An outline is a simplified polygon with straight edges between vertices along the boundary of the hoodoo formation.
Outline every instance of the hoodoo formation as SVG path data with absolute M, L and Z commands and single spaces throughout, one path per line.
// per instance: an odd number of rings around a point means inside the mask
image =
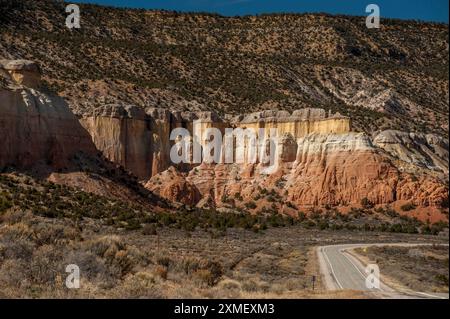
M 238 192 L 242 204 L 254 202 L 255 193 L 274 188 L 285 202 L 300 206 L 351 206 L 367 199 L 374 204 L 390 204 L 399 201 L 409 201 L 419 206 L 428 207 L 438 206 L 448 198 L 444 175 L 448 172 L 448 141 L 430 134 L 425 136 L 395 131 L 380 132 L 374 139 L 364 133 L 352 131 L 350 118 L 337 114 L 328 114 L 321 108 L 303 108 L 292 112 L 271 110 L 222 118 L 212 112 L 171 112 L 165 109 L 152 107 L 142 108 L 135 105 L 105 104 L 78 119 L 61 98 L 51 96 L 39 90 L 40 67 L 30 61 L 1 61 L 0 73 L 4 83 L 0 91 L 0 132 L 4 140 L 4 146 L 0 155 L 0 166 L 14 165 L 27 168 L 41 164 L 61 169 L 70 166 L 69 159 L 78 152 L 93 154 L 99 151 L 107 158 L 132 173 L 150 190 L 172 201 L 201 206 L 228 207 L 231 198 Z M 234 164 L 201 164 L 185 166 L 174 165 L 170 159 L 170 150 L 174 142 L 170 140 L 170 133 L 174 128 L 183 127 L 193 134 L 193 120 L 199 120 L 198 134 L 212 127 L 220 129 L 235 128 L 265 129 L 265 134 L 274 128 L 279 136 L 278 144 L 277 171 L 269 175 L 262 173 L 262 163 Z

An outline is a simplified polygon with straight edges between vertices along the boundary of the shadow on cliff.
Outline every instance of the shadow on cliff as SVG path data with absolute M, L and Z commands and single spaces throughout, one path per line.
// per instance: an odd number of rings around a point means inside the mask
M 123 200 L 136 201 L 142 204 L 152 206 L 169 207 L 169 203 L 145 188 L 138 182 L 136 177 L 122 167 L 107 160 L 96 147 L 88 131 L 84 128 L 63 99 L 50 93 L 27 88 L 0 90 L 0 132 L 3 137 L 1 142 L 0 165 L 0 172 L 19 172 L 41 180 L 46 180 L 80 189 L 108 197 L 115 197 Z

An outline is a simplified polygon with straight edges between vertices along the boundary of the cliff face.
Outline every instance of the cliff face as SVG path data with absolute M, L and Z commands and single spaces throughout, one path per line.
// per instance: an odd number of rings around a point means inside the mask
M 265 134 L 264 138 L 268 138 L 271 129 L 274 129 L 278 137 L 289 136 L 296 140 L 313 132 L 322 134 L 339 133 L 345 133 L 350 131 L 350 119 L 339 115 L 326 117 L 324 110 L 318 109 L 307 109 L 295 111 L 291 114 L 287 112 L 270 111 L 253 113 L 247 116 L 234 118 L 229 122 L 225 121 L 212 112 L 177 112 L 171 113 L 164 109 L 150 108 L 143 110 L 135 106 L 127 105 L 108 105 L 97 109 L 91 115 L 80 119 L 81 123 L 91 135 L 96 146 L 109 159 L 123 166 L 134 174 L 141 180 L 145 180 L 165 170 L 173 164 L 170 159 L 170 151 L 175 141 L 170 141 L 170 134 L 174 128 L 185 128 L 191 136 L 196 135 L 201 146 L 205 147 L 210 140 L 206 133 L 208 128 L 218 128 L 224 137 L 225 128 L 242 128 L 254 129 L 257 137 L 260 128 L 264 129 Z
M 166 186 L 166 175 L 160 174 L 154 177 L 147 183 L 147 187 L 163 196 L 178 198 L 180 193 L 195 186 L 201 198 L 211 200 L 216 207 L 227 206 L 229 199 L 239 198 L 242 206 L 249 202 L 260 202 L 270 206 L 274 202 L 265 200 L 258 195 L 271 191 L 285 204 L 289 202 L 299 207 L 334 205 L 339 206 L 358 205 L 364 197 L 376 204 L 388 204 L 399 200 L 410 201 L 420 206 L 438 206 L 446 196 L 446 187 L 437 180 L 429 177 L 423 177 L 419 180 L 414 180 L 411 176 L 402 173 L 373 146 L 369 138 L 363 133 L 329 134 L 321 134 L 313 133 L 297 140 L 297 152 L 294 158 L 287 156 L 281 151 L 277 171 L 272 175 L 261 174 L 262 164 L 248 164 L 244 165 L 230 164 L 209 165 L 204 163 L 194 169 L 183 179 L 170 177 L 171 184 Z M 189 204 L 194 205 L 199 202 L 198 196 L 191 196 Z M 176 183 L 177 179 L 183 183 Z
M 0 61 L 0 172 L 7 166 L 11 170 L 26 171 L 58 184 L 62 184 L 107 197 L 140 203 L 158 209 L 159 199 L 147 191 L 117 165 L 104 160 L 93 142 L 95 135 L 90 135 L 70 109 L 62 98 L 47 94 L 41 90 L 39 67 L 31 61 L 15 60 L 13 61 Z M 143 137 L 136 134 L 143 131 L 136 120 L 121 126 L 129 125 L 128 131 L 119 129 L 113 132 L 107 130 L 111 128 L 122 127 L 109 118 L 112 123 L 105 123 L 109 120 L 104 117 L 96 121 L 85 121 L 99 132 L 104 132 L 110 137 L 103 148 L 113 155 L 121 154 L 120 145 L 116 141 L 123 140 L 129 153 L 141 154 L 144 148 Z M 140 167 L 129 160 L 126 164 L 136 171 Z M 126 140 L 122 135 L 127 132 L 138 137 L 129 136 Z M 133 117 L 138 118 L 138 113 L 132 113 Z
M 40 164 L 59 169 L 70 168 L 72 157 L 79 152 L 94 155 L 99 151 L 107 158 L 135 175 L 150 190 L 171 201 L 200 206 L 250 208 L 256 211 L 269 206 L 282 210 L 287 204 L 302 207 L 334 205 L 339 206 L 358 205 L 365 197 L 374 204 L 389 204 L 399 202 L 410 202 L 422 207 L 439 206 L 449 199 L 445 175 L 448 171 L 448 141 L 435 135 L 414 134 L 397 131 L 382 131 L 373 140 L 364 133 L 352 132 L 350 119 L 339 114 L 328 114 L 322 109 L 301 109 L 291 113 L 284 111 L 265 111 L 223 119 L 212 112 L 172 112 L 159 108 L 141 108 L 132 105 L 110 104 L 101 106 L 85 117 L 77 119 L 62 99 L 39 92 L 39 68 L 30 61 L 2 61 L 0 74 L 4 84 L 0 88 L 0 133 L 3 139 L 0 157 L 0 167 L 11 165 L 28 168 Z M 174 128 L 185 128 L 192 135 L 200 136 L 199 142 L 204 148 L 209 141 L 205 130 L 215 127 L 223 134 L 226 128 L 250 128 L 259 134 L 258 128 L 265 129 L 260 147 L 265 147 L 271 129 L 275 129 L 277 150 L 273 168 L 268 174 L 268 165 L 259 159 L 255 162 L 236 163 L 236 144 L 234 151 L 234 162 L 229 164 L 192 163 L 175 165 L 170 158 L 170 151 L 175 142 L 169 138 Z M 249 142 L 247 138 L 242 148 L 248 153 Z M 62 178 L 53 176 L 57 180 L 76 181 L 68 177 Z
M 418 171 L 425 169 L 434 171 L 439 175 L 448 175 L 449 147 L 448 140 L 433 134 L 412 133 L 392 130 L 388 130 L 380 133 L 374 138 L 374 144 L 383 149 L 399 163 L 400 169 L 411 172 Z
M 80 119 L 80 122 L 90 134 L 97 148 L 110 160 L 121 165 L 134 174 L 141 180 L 146 180 L 170 167 L 172 163 L 170 159 L 170 151 L 174 141 L 170 141 L 170 134 L 174 128 L 186 128 L 192 136 L 194 132 L 193 120 L 199 121 L 195 129 L 197 134 L 201 137 L 207 128 L 215 127 L 223 129 L 226 125 L 223 121 L 219 120 L 216 115 L 210 112 L 179 112 L 171 113 L 166 110 L 157 108 L 148 108 L 143 110 L 135 106 L 125 105 L 108 105 L 97 109 L 92 115 Z
M 347 117 L 342 116 L 338 114 L 326 116 L 325 110 L 321 109 L 305 108 L 307 109 L 296 110 L 291 114 L 285 111 L 270 111 L 258 112 L 245 116 L 239 117 L 236 119 L 238 127 L 254 129 L 264 128 L 267 136 L 271 129 L 275 129 L 278 137 L 289 133 L 295 139 L 303 137 L 311 133 L 317 133 L 324 134 L 335 133 L 340 134 L 350 132 L 351 128 L 351 120 Z
M 420 206 L 438 206 L 445 200 L 447 187 L 431 174 L 419 175 L 419 179 L 402 167 L 412 158 L 426 166 L 428 158 L 445 169 L 445 141 L 428 136 L 428 144 L 424 144 L 425 138 L 416 138 L 416 148 L 407 140 L 403 133 L 381 132 L 374 140 L 363 133 L 351 132 L 351 119 L 337 114 L 327 114 L 322 109 L 302 109 L 291 113 L 283 111 L 270 111 L 258 112 L 233 118 L 228 122 L 209 112 L 169 112 L 163 109 L 149 108 L 144 111 L 135 107 L 114 105 L 102 108 L 89 117 L 80 120 L 90 133 L 97 147 L 111 160 L 122 165 L 137 176 L 152 191 L 169 200 L 191 205 L 227 206 L 226 200 L 238 192 L 247 202 L 252 200 L 258 187 L 275 190 L 284 201 L 300 206 L 320 206 L 327 205 L 346 206 L 358 204 L 365 198 L 375 204 L 387 204 L 399 201 L 410 201 Z M 208 141 L 204 134 L 209 127 L 218 128 L 223 134 L 226 127 L 255 129 L 256 134 L 263 127 L 266 140 L 272 128 L 278 136 L 278 151 L 275 163 L 276 170 L 267 175 L 267 166 L 258 161 L 252 164 L 248 161 L 243 164 L 207 164 L 175 165 L 170 158 L 170 150 L 174 143 L 170 138 L 170 131 L 181 126 L 191 133 L 202 137 L 199 143 L 204 147 Z M 404 155 L 422 148 L 428 150 L 429 157 L 418 158 Z M 248 153 L 248 139 L 244 147 L 244 154 Z M 194 129 L 193 120 L 199 121 Z M 394 135 L 397 139 L 396 145 L 393 141 Z M 233 155 L 236 161 L 236 148 Z
M 77 119 L 68 107 L 64 100 L 58 97 L 50 96 L 38 90 L 39 84 L 39 68 L 33 62 L 20 60 L 7 63 L 3 61 L 0 65 L 0 69 L 9 86 L 0 89 L 0 133 L 2 137 L 2 147 L 0 155 L 0 167 L 11 165 L 18 167 L 30 167 L 37 164 L 49 165 L 55 168 L 61 168 L 68 167 L 70 158 L 80 151 L 90 154 L 95 154 L 96 150 L 87 132 L 82 128 Z
M 153 160 L 152 147 L 153 143 L 151 143 L 152 133 L 149 129 L 149 123 L 146 118 L 144 111 L 138 108 L 131 106 L 108 105 L 99 109 L 97 115 L 79 120 L 81 124 L 89 132 L 96 147 L 103 152 L 104 156 L 113 162 L 121 165 L 138 177 L 143 178 L 148 177 L 152 167 Z

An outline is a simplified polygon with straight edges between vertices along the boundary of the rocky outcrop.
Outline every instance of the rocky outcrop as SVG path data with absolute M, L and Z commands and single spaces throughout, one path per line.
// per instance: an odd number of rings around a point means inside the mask
M 153 157 L 151 140 L 152 136 L 146 114 L 142 109 L 129 105 L 106 105 L 96 110 L 91 117 L 80 119 L 80 122 L 90 134 L 95 145 L 111 161 L 121 165 L 141 179 L 149 176 L 148 172 L 152 169 L 152 162 Z
M 246 116 L 238 117 L 235 121 L 237 127 L 248 128 L 257 130 L 262 127 L 268 135 L 271 129 L 275 129 L 278 137 L 284 134 L 290 134 L 296 139 L 311 133 L 319 133 L 323 134 L 336 133 L 346 133 L 351 131 L 351 120 L 347 117 L 342 116 L 339 114 L 331 115 L 327 117 L 324 109 L 305 108 L 307 109 L 296 110 L 291 114 L 286 111 L 269 111 L 257 112 Z
M 200 195 L 197 188 L 186 180 L 185 176 L 177 170 L 172 166 L 160 174 L 154 177 L 146 184 L 146 188 L 158 194 L 162 197 L 168 199 L 173 202 L 176 202 L 188 205 L 194 205 L 200 201 L 202 197 Z
M 58 184 L 69 186 L 99 195 L 140 204 L 158 210 L 159 206 L 166 207 L 165 203 L 138 184 L 135 179 L 124 171 L 122 167 L 104 160 L 92 140 L 91 136 L 84 128 L 63 99 L 43 92 L 33 87 L 39 87 L 39 68 L 32 63 L 20 61 L 11 61 L 6 63 L 8 71 L 0 67 L 0 79 L 3 80 L 0 86 L 0 172 L 4 169 L 23 171 Z M 128 138 L 127 147 L 138 152 L 142 149 L 139 135 L 138 139 Z M 115 114 L 118 109 L 107 106 L 100 110 L 101 114 L 109 113 L 110 117 L 125 116 L 125 113 Z M 141 110 L 127 107 L 122 110 L 130 117 L 139 118 Z M 103 128 L 102 123 L 98 123 L 100 132 Z M 117 146 L 111 145 L 112 149 Z
M 151 147 L 151 165 L 150 170 L 145 173 L 144 179 L 147 180 L 152 176 L 167 169 L 170 165 L 170 150 L 171 146 L 170 137 L 170 133 L 174 126 L 172 114 L 167 110 L 159 108 L 147 108 L 146 113 L 148 117 L 149 124 L 148 128 L 150 129 L 151 138 L 148 145 Z
M 257 186 L 275 190 L 279 179 L 283 180 L 284 188 L 278 190 L 282 199 L 301 206 L 342 205 L 356 205 L 365 197 L 375 204 L 385 204 L 407 199 L 421 205 L 440 205 L 446 198 L 446 187 L 433 177 L 415 178 L 406 183 L 409 175 L 384 152 L 399 154 L 413 151 L 412 144 L 426 141 L 428 149 L 417 148 L 430 157 L 419 158 L 418 162 L 423 164 L 428 160 L 445 168 L 446 163 L 441 161 L 445 154 L 445 142 L 435 136 L 409 136 L 410 141 L 401 133 L 383 132 L 372 141 L 366 134 L 351 132 L 351 122 L 349 118 L 336 114 L 327 114 L 321 109 L 303 109 L 290 113 L 283 111 L 264 111 L 238 117 L 227 123 L 212 112 L 171 112 L 156 108 L 149 108 L 144 111 L 132 106 L 109 105 L 81 120 L 85 128 L 90 132 L 97 147 L 111 160 L 122 165 L 145 182 L 147 188 L 170 200 L 190 205 L 206 203 L 210 206 L 219 207 L 224 204 L 223 199 L 238 193 L 250 200 L 255 193 Z M 205 162 L 183 166 L 172 163 L 169 154 L 174 142 L 170 140 L 170 132 L 175 128 L 184 128 L 200 137 L 200 143 L 203 147 L 210 140 L 203 134 L 208 128 L 215 127 L 223 133 L 227 126 L 242 128 L 252 128 L 259 134 L 258 129 L 265 128 L 263 141 L 268 139 L 271 128 L 277 132 L 277 151 L 274 168 L 267 174 L 267 165 L 258 160 L 253 163 L 246 161 L 240 164 L 209 164 Z M 249 140 L 245 140 L 244 154 L 248 153 Z M 411 156 L 405 155 L 403 159 L 411 161 Z
M 292 158 L 294 145 L 292 136 L 283 136 L 283 146 L 276 171 L 269 175 L 264 173 L 264 166 L 258 163 L 241 165 L 235 164 L 220 164 L 214 165 L 203 163 L 187 174 L 182 174 L 187 182 L 198 190 L 201 199 L 213 200 L 215 207 L 228 206 L 231 202 L 237 207 L 246 208 L 245 203 L 258 202 L 258 209 L 275 205 L 279 210 L 285 204 L 290 202 L 298 207 L 313 207 L 330 205 L 341 206 L 358 206 L 365 197 L 375 204 L 389 204 L 400 200 L 412 202 L 419 206 L 438 206 L 446 200 L 448 188 L 434 177 L 423 176 L 419 179 L 398 170 L 394 164 L 373 144 L 368 136 L 362 133 L 348 133 L 344 134 L 323 134 L 313 133 L 298 139 L 295 144 L 296 156 Z M 167 182 L 162 174 L 154 176 L 146 186 L 160 194 L 156 188 L 152 187 L 156 180 L 163 186 Z M 279 202 L 266 197 L 269 192 L 277 195 Z M 190 205 L 201 204 L 202 200 L 196 201 L 189 200 Z M 169 195 L 168 199 L 175 200 L 175 196 Z M 176 178 L 180 181 L 180 175 Z
M 171 113 L 165 109 L 155 108 L 140 109 L 136 106 L 114 104 L 101 107 L 85 117 L 80 119 L 81 123 L 91 135 L 96 147 L 110 160 L 121 165 L 144 181 L 174 165 L 170 159 L 170 150 L 175 141 L 170 140 L 171 131 L 176 128 L 186 128 L 192 136 L 194 132 L 200 136 L 210 127 L 218 127 L 223 131 L 226 125 L 217 115 L 211 112 L 177 112 Z M 198 121 L 195 127 L 192 122 Z
M 35 62 L 27 60 L 0 60 L 0 72 L 8 75 L 15 84 L 20 85 L 31 88 L 39 88 L 41 81 L 41 72 L 39 66 Z
M 298 110 L 291 114 L 287 112 L 269 111 L 255 113 L 242 117 L 233 119 L 232 123 L 228 123 L 213 112 L 177 112 L 171 113 L 164 109 L 154 108 L 141 109 L 135 106 L 114 104 L 101 107 L 79 121 L 91 135 L 96 146 L 108 159 L 121 165 L 137 176 L 141 180 L 147 180 L 151 177 L 163 171 L 173 164 L 170 159 L 170 150 L 175 141 L 170 141 L 170 134 L 174 128 L 184 128 L 188 130 L 191 136 L 197 136 L 199 144 L 203 147 L 211 140 L 205 133 L 210 128 L 218 128 L 223 136 L 226 128 L 231 126 L 253 129 L 259 134 L 258 129 L 264 128 L 267 139 L 271 129 L 275 129 L 278 136 L 290 137 L 294 140 L 312 132 L 324 133 L 344 133 L 350 131 L 350 119 L 337 115 L 327 117 L 323 109 L 308 109 Z M 292 159 L 292 149 L 296 145 L 291 145 L 290 155 L 284 150 L 285 155 Z
M 0 167 L 11 165 L 17 167 L 30 167 L 38 164 L 47 165 L 57 168 L 69 167 L 71 158 L 78 152 L 93 154 L 97 152 L 88 134 L 80 124 L 63 99 L 40 92 L 33 87 L 39 87 L 39 68 L 32 62 L 19 60 L 21 61 L 1 61 L 3 73 L 7 75 L 8 86 L 0 90 L 0 132 L 1 138 Z
M 364 133 L 352 132 L 350 118 L 337 114 L 328 114 L 322 109 L 305 108 L 292 112 L 271 110 L 239 116 L 226 121 L 213 112 L 173 112 L 160 108 L 143 108 L 127 104 L 105 104 L 78 120 L 61 98 L 51 96 L 38 90 L 40 79 L 39 67 L 31 61 L 0 61 L 0 133 L 2 137 L 2 151 L 0 155 L 0 167 L 8 166 L 31 167 L 40 164 L 60 169 L 71 167 L 71 157 L 80 152 L 93 155 L 101 151 L 105 157 L 134 174 L 150 190 L 171 201 L 189 205 L 213 207 L 225 207 L 232 204 L 241 208 L 253 201 L 258 201 L 257 210 L 267 206 L 279 208 L 288 203 L 301 207 L 332 205 L 341 206 L 358 205 L 364 197 L 375 204 L 387 204 L 399 201 L 411 202 L 419 206 L 438 206 L 448 200 L 448 190 L 443 175 L 448 174 L 448 141 L 435 135 L 416 134 L 397 131 L 382 131 L 373 140 Z M 233 162 L 228 164 L 224 159 L 225 149 L 221 148 L 220 163 L 209 163 L 204 159 L 197 163 L 174 164 L 170 158 L 171 147 L 180 139 L 171 140 L 171 132 L 176 128 L 183 128 L 198 138 L 187 142 L 199 143 L 204 149 L 212 139 L 205 133 L 210 128 L 218 128 L 224 138 L 225 128 L 254 129 L 256 142 L 247 136 L 242 145 L 237 145 L 236 136 L 232 136 L 233 146 Z M 250 145 L 256 145 L 259 156 L 256 161 L 236 162 L 238 151 L 249 155 Z M 270 165 L 263 160 L 272 141 L 276 147 L 275 158 Z M 270 190 L 271 198 L 266 198 Z
M 412 133 L 393 130 L 387 130 L 378 134 L 374 139 L 374 144 L 384 150 L 399 162 L 399 169 L 413 172 L 422 169 L 426 169 L 439 172 L 443 175 L 447 176 L 449 172 L 449 145 L 448 140 L 433 134 Z

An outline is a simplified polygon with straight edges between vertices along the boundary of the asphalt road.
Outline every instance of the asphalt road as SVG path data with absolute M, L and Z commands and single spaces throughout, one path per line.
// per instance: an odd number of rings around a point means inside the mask
M 357 259 L 346 251 L 353 248 L 374 246 L 418 246 L 414 244 L 407 244 L 400 243 L 396 244 L 354 244 L 326 246 L 318 247 L 317 251 L 321 270 L 325 283 L 326 288 L 330 290 L 348 289 L 351 290 L 363 291 L 375 294 L 376 297 L 383 298 L 434 298 L 445 299 L 450 296 L 447 294 L 441 294 L 407 291 L 397 291 L 388 286 L 381 281 L 379 288 L 375 288 L 367 287 L 366 282 L 367 275 L 365 271 L 365 266 Z

